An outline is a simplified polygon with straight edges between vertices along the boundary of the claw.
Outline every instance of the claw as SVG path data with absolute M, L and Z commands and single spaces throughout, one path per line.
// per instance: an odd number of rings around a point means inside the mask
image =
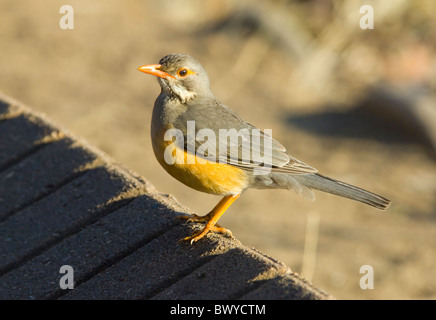
M 201 231 L 197 232 L 190 236 L 184 238 L 179 241 L 180 242 L 186 241 L 190 241 L 191 246 L 193 243 L 198 241 L 208 234 L 210 231 L 224 234 L 230 237 L 233 237 L 232 232 L 229 230 L 225 228 L 217 226 L 212 226 L 206 225 Z
M 196 215 L 188 216 L 189 215 L 180 216 L 179 218 L 188 222 L 207 222 L 206 226 L 202 230 L 180 240 L 179 242 L 184 241 L 190 241 L 191 246 L 195 242 L 196 242 L 203 238 L 205 235 L 211 231 L 225 234 L 231 237 L 233 236 L 230 230 L 224 228 L 218 225 L 217 222 L 220 217 L 226 210 L 240 195 L 230 195 L 224 197 L 215 207 L 210 213 L 204 216 L 200 216 Z

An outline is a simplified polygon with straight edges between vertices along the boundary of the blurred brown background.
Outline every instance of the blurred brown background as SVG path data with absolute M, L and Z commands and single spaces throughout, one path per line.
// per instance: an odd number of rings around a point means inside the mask
M 435 162 L 436 130 L 436 57 L 436 2 L 431 0 L 353 1 L 314 0 L 304 1 L 151 0 L 147 1 L 61 1 L 2 0 L 0 4 L 0 90 L 42 112 L 76 134 L 82 136 L 120 162 L 148 179 L 162 192 L 169 193 L 200 214 L 207 213 L 220 198 L 192 190 L 173 179 L 159 166 L 152 153 L 149 134 L 152 106 L 160 90 L 156 80 L 135 70 L 141 65 L 155 63 L 164 55 L 177 52 L 191 54 L 203 64 L 208 72 L 215 95 L 249 122 L 262 129 L 272 128 L 274 138 L 282 142 L 293 156 L 317 168 L 321 173 L 363 187 L 391 199 L 394 205 L 385 213 L 356 202 L 317 192 L 317 202 L 310 202 L 286 191 L 248 190 L 219 221 L 240 240 L 282 261 L 320 287 L 341 299 L 436 299 L 436 167 Z M 74 7 L 74 30 L 61 30 L 59 9 L 64 3 Z M 374 290 L 362 290 L 359 286 L 361 265 L 371 265 L 374 270 Z M 372 5 L 374 12 L 374 30 L 359 28 L 361 5 Z

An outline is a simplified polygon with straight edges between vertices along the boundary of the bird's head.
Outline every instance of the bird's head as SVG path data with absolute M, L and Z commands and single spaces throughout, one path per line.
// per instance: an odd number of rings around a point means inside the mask
M 180 102 L 185 103 L 197 97 L 202 97 L 213 96 L 210 87 L 208 75 L 201 64 L 191 56 L 184 54 L 169 54 L 161 59 L 158 64 L 145 65 L 138 68 L 137 70 L 157 76 L 158 80 L 163 92 L 172 97 L 180 100 Z

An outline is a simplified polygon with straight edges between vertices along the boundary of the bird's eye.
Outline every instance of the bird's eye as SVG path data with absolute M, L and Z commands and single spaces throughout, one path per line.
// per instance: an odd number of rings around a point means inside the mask
M 183 68 L 179 70 L 178 73 L 179 76 L 184 77 L 188 74 L 188 70 L 189 69 Z

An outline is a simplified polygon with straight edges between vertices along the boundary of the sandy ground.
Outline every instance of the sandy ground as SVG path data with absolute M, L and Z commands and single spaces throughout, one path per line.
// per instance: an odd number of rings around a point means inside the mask
M 229 1 L 193 1 L 188 5 L 182 1 L 71 1 L 75 13 L 74 30 L 61 30 L 59 24 L 61 3 L 52 0 L 43 2 L 3 0 L 0 4 L 0 90 L 42 112 L 77 135 L 82 136 L 120 162 L 150 180 L 161 192 L 173 194 L 179 201 L 201 214 L 206 213 L 219 201 L 218 197 L 193 191 L 172 178 L 159 166 L 152 153 L 149 133 L 152 107 L 160 89 L 155 79 L 136 70 L 141 65 L 155 63 L 168 52 L 187 52 L 202 62 L 209 74 L 215 95 L 249 122 L 262 129 L 272 128 L 274 138 L 282 142 L 293 156 L 315 167 L 323 174 L 363 187 L 391 199 L 394 203 L 386 213 L 362 204 L 318 192 L 317 201 L 311 202 L 287 191 L 248 190 L 220 220 L 220 224 L 230 229 L 238 239 L 282 261 L 323 289 L 341 299 L 436 299 L 436 254 L 434 247 L 436 240 L 436 164 L 424 146 L 407 140 L 384 122 L 374 126 L 378 114 L 356 120 L 364 128 L 351 136 L 341 129 L 343 116 L 349 114 L 365 94 L 368 86 L 383 80 L 410 78 L 409 68 L 415 78 L 427 80 L 427 69 L 435 71 L 434 54 L 425 47 L 417 50 L 406 34 L 403 39 L 391 19 L 386 22 L 387 34 L 377 33 L 373 36 L 357 31 L 361 41 L 347 42 L 346 59 L 340 66 L 310 81 L 297 72 L 302 65 L 309 75 L 316 74 L 308 60 L 317 57 L 303 54 L 297 61 L 283 43 L 283 39 L 294 41 L 303 39 L 290 34 L 271 40 L 268 30 L 251 33 L 253 21 L 242 18 L 243 23 L 220 23 L 236 12 L 245 12 L 258 5 L 242 2 L 238 6 Z M 314 30 L 327 30 L 322 24 L 342 26 L 344 14 L 323 19 L 327 7 L 319 1 L 310 1 L 311 7 L 296 4 L 293 13 L 297 22 L 312 17 Z M 374 271 L 374 290 L 362 290 L 358 284 L 362 276 L 359 272 L 362 265 L 371 265 Z M 411 43 L 409 52 L 383 55 L 382 51 L 403 48 L 402 43 Z M 336 120 L 338 126 L 320 131 L 316 121 L 326 122 Z M 360 1 L 354 1 L 350 10 L 358 13 Z M 383 48 L 376 45 L 384 36 L 389 40 Z M 409 67 L 409 56 L 413 57 L 414 65 Z M 404 23 L 416 24 L 412 17 Z M 316 39 L 329 39 L 325 33 Z M 313 244 L 305 248 L 306 239 Z M 281 20 L 270 19 L 280 26 Z M 321 65 L 329 65 L 327 57 Z

